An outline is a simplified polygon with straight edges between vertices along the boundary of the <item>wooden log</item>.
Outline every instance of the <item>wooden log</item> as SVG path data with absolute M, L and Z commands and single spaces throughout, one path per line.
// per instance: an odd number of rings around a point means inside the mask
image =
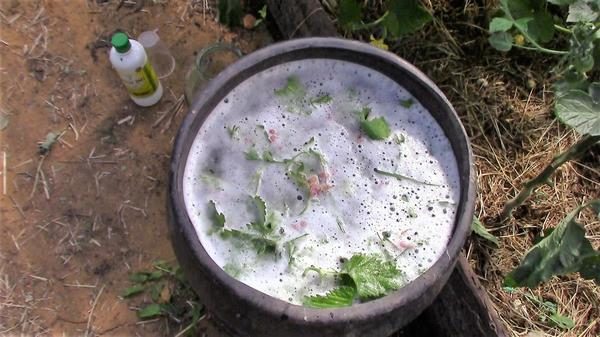
M 456 266 L 447 283 L 431 306 L 426 309 L 421 315 L 410 324 L 396 333 L 393 337 L 418 337 L 422 336 L 453 337 L 463 336 L 474 337 L 504 337 L 508 336 L 485 290 L 470 267 L 465 257 L 462 253 L 457 262 Z M 314 36 L 338 36 L 337 30 L 327 14 L 317 0 L 267 0 L 270 13 L 280 32 L 286 39 Z

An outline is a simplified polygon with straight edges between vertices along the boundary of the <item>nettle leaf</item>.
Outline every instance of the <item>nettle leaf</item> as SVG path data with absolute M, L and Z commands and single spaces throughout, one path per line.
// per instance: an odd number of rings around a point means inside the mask
M 125 298 L 131 297 L 135 295 L 139 294 L 143 292 L 145 288 L 145 286 L 140 284 L 136 284 L 123 290 L 123 291 L 121 294 L 122 297 Z
M 217 210 L 215 202 L 211 200 L 208 205 L 209 217 L 212 220 L 213 224 L 213 228 L 219 229 L 224 228 L 225 222 L 225 217 L 223 213 L 219 213 Z
M 324 308 L 345 307 L 350 306 L 353 304 L 356 293 L 356 288 L 349 286 L 342 286 L 330 291 L 325 295 L 317 295 L 304 298 L 303 304 L 306 306 L 316 308 Z
M 589 241 L 585 237 L 585 228 L 581 225 L 575 219 L 582 209 L 589 206 L 600 207 L 600 198 L 577 208 L 568 214 L 550 234 L 530 249 L 519 266 L 506 277 L 504 282 L 507 287 L 528 287 L 532 288 L 556 275 L 563 275 L 579 271 L 581 276 L 587 279 L 592 279 L 600 285 L 600 252 L 595 251 Z
M 507 32 L 498 32 L 491 34 L 490 37 L 489 36 L 488 41 L 496 50 L 505 52 L 511 50 L 511 49 L 513 45 L 513 39 L 512 35 Z
M 383 140 L 389 137 L 391 133 L 391 129 L 390 129 L 388 124 L 384 117 L 378 117 L 370 120 L 366 120 L 361 122 L 361 129 L 366 133 L 369 138 L 376 140 Z
M 499 241 L 497 237 L 490 233 L 480 220 L 476 217 L 474 217 L 471 228 L 476 234 L 485 239 L 491 242 L 497 247 L 499 246 Z
M 265 201 L 259 196 L 252 197 L 252 201 L 257 211 L 257 216 L 256 220 L 250 223 L 249 226 L 251 228 L 263 235 L 267 235 L 273 233 L 274 227 L 271 221 L 267 221 L 267 209 Z
M 392 0 L 388 2 L 388 9 L 389 13 L 383 22 L 384 26 L 393 37 L 398 37 L 415 32 L 420 29 L 432 20 L 432 16 L 421 4 L 418 0 Z
M 387 138 L 391 135 L 391 130 L 387 122 L 384 117 L 380 117 L 369 119 L 368 118 L 372 109 L 366 107 L 358 112 L 358 117 L 360 122 L 360 126 L 363 132 L 370 138 L 376 140 L 382 140 Z
M 579 0 L 569 5 L 569 12 L 566 21 L 569 22 L 594 22 L 598 17 L 598 12 L 593 10 L 591 6 L 585 0 Z
M 556 115 L 560 121 L 573 128 L 580 134 L 584 135 L 588 134 L 592 136 L 600 136 L 600 104 L 593 101 L 592 97 L 586 92 L 579 90 L 571 90 L 556 99 L 555 108 Z
M 303 97 L 305 94 L 305 89 L 296 76 L 291 76 L 287 78 L 285 86 L 279 89 L 275 90 L 275 94 L 279 96 L 292 97 L 292 98 L 299 97 Z
M 492 20 L 489 25 L 489 31 L 490 33 L 501 32 L 505 32 L 509 30 L 513 25 L 513 21 L 502 17 L 497 17 L 493 19 Z
M 342 266 L 341 272 L 348 275 L 355 284 L 358 298 L 362 300 L 376 298 L 385 295 L 389 292 L 400 288 L 403 283 L 401 278 L 402 274 L 397 268 L 394 262 L 390 261 L 384 261 L 373 255 L 356 254 Z
M 339 4 L 338 21 L 344 29 L 352 29 L 356 25 L 361 23 L 362 15 L 362 10 L 360 5 L 357 0 L 342 0 Z

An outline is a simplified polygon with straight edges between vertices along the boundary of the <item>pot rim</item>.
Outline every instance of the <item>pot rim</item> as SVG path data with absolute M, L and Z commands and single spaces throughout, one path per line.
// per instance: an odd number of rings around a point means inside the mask
M 196 259 L 201 262 L 214 279 L 229 288 L 235 294 L 250 305 L 257 307 L 274 317 L 279 317 L 293 321 L 318 322 L 330 322 L 334 319 L 348 322 L 362 320 L 387 313 L 393 309 L 413 303 L 435 284 L 436 280 L 453 266 L 470 230 L 472 219 L 476 189 L 472 152 L 469 140 L 456 112 L 441 90 L 424 74 L 414 66 L 396 55 L 361 42 L 337 38 L 321 37 L 313 37 L 286 41 L 273 44 L 249 54 L 238 60 L 223 71 L 208 84 L 196 97 L 176 136 L 170 167 L 169 202 L 174 218 L 174 230 L 183 232 L 188 245 Z M 412 78 L 410 80 L 425 88 L 432 99 L 442 104 L 459 131 L 453 143 L 459 142 L 468 160 L 468 172 L 459 171 L 461 191 L 453 233 L 447 245 L 446 252 L 424 273 L 403 287 L 381 298 L 341 308 L 316 309 L 293 304 L 265 294 L 241 282 L 224 272 L 210 257 L 202 245 L 193 224 L 188 216 L 182 191 L 183 174 L 191 145 L 206 117 L 229 92 L 234 87 L 251 76 L 274 65 L 294 60 L 309 59 L 313 57 L 300 57 L 286 61 L 286 56 L 308 51 L 318 51 L 319 56 L 314 58 L 325 58 L 333 52 L 353 53 L 366 60 L 362 63 L 335 57 L 328 58 L 357 63 L 369 67 L 369 60 L 375 60 L 399 68 Z M 385 76 L 395 79 L 382 71 Z M 456 156 L 456 147 L 452 144 Z

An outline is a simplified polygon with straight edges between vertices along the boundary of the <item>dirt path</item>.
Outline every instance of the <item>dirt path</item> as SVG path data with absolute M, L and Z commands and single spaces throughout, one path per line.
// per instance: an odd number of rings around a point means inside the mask
M 125 6 L 117 10 L 118 1 L 7 1 L 1 1 L 0 40 L 0 116 L 9 123 L 0 133 L 0 162 L 6 153 L 6 183 L 6 193 L 1 193 L 0 220 L 0 335 L 128 335 L 161 336 L 174 333 L 162 320 L 140 325 L 133 309 L 117 296 L 128 284 L 127 277 L 130 272 L 146 268 L 156 259 L 174 260 L 167 234 L 165 207 L 166 175 L 173 139 L 187 106 L 175 112 L 171 108 L 183 92 L 184 64 L 197 49 L 217 40 L 235 42 L 246 53 L 270 41 L 263 27 L 255 32 L 241 31 L 237 34 L 223 30 L 208 11 L 205 16 L 200 1 L 170 1 L 163 5 L 150 2 L 140 10 Z M 159 105 L 144 109 L 136 107 L 129 99 L 107 60 L 107 49 L 101 40 L 120 27 L 134 37 L 144 30 L 158 28 L 162 39 L 170 46 L 177 62 L 176 72 L 164 81 L 165 94 Z M 63 134 L 46 156 L 39 156 L 37 142 L 44 139 L 49 132 Z M 165 113 L 169 115 L 154 124 Z

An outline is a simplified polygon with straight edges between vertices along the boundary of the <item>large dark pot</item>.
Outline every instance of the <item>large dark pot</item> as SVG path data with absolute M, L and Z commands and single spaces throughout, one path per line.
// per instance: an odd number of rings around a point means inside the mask
M 363 43 L 335 38 L 306 38 L 275 44 L 246 56 L 230 66 L 209 83 L 196 98 L 178 133 L 171 161 L 169 195 L 168 203 L 173 247 L 186 276 L 202 301 L 214 316 L 234 332 L 242 336 L 304 337 L 353 336 L 367 337 L 388 336 L 414 319 L 432 302 L 446 282 L 454 267 L 455 262 L 469 232 L 474 208 L 475 184 L 471 150 L 468 139 L 456 113 L 441 91 L 421 72 L 407 62 L 392 54 Z M 386 75 L 408 90 L 433 116 L 441 126 L 450 141 L 457 160 L 460 177 L 461 191 L 453 235 L 448 244 L 446 253 L 426 272 L 400 290 L 382 298 L 345 308 L 333 309 L 313 309 L 291 304 L 264 294 L 232 278 L 213 262 L 201 244 L 197 234 L 187 214 L 182 189 L 184 170 L 190 148 L 203 122 L 217 104 L 237 85 L 254 74 L 278 64 L 308 58 L 326 58 L 348 61 L 369 67 Z

